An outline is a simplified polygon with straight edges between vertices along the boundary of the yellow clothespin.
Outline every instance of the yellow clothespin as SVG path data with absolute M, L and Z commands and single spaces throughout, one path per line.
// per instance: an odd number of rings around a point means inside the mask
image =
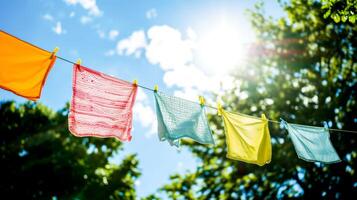
M 134 79 L 133 84 L 134 86 L 138 86 L 138 80 L 136 79 Z
M 222 111 L 221 113 L 222 106 L 220 102 L 217 102 L 217 113 L 220 117 L 222 115 Z
M 154 88 L 154 92 L 158 92 L 158 85 L 155 85 Z
M 205 100 L 203 96 L 199 96 L 199 101 L 201 106 L 204 106 L 205 102 Z
M 76 63 L 77 65 L 81 65 L 81 61 L 82 62 L 80 58 L 79 58 Z
M 268 121 L 268 120 L 263 112 L 261 115 L 262 120 L 264 120 Z
M 59 50 L 59 47 L 55 47 L 51 55 L 50 59 L 54 59 L 53 58 Z

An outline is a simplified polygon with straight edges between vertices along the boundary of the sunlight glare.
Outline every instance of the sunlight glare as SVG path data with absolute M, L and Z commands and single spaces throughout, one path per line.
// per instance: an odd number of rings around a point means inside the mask
M 226 74 L 230 71 L 238 67 L 244 62 L 245 57 L 246 53 L 244 50 L 244 44 L 245 40 L 242 38 L 244 34 L 244 30 L 240 29 L 232 23 L 230 23 L 224 20 L 210 27 L 209 30 L 204 31 L 198 42 L 197 49 L 197 64 L 204 68 L 206 72 L 210 73 L 221 74 Z

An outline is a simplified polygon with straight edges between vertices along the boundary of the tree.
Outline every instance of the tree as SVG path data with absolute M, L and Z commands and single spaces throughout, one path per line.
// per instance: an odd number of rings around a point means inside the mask
M 324 15 L 324 19 L 329 17 L 333 19 L 338 24 L 341 20 L 344 24 L 346 22 L 355 23 L 355 22 L 357 18 L 357 0 L 322 0 L 323 3 L 321 8 L 325 11 Z
M 108 158 L 122 150 L 122 144 L 114 139 L 78 138 L 71 135 L 68 131 L 67 121 L 68 107 L 56 113 L 41 104 L 29 102 L 19 105 L 13 102 L 0 102 L 0 140 L 1 144 L 0 151 L 0 195 L 5 199 L 100 199 L 135 199 L 136 195 L 133 182 L 141 175 L 138 169 L 138 161 L 135 155 L 129 155 L 124 158 L 119 166 L 109 163 Z
M 257 4 L 255 10 L 248 12 L 253 26 L 256 31 L 259 42 L 251 48 L 250 62 L 245 66 L 236 70 L 240 72 L 235 75 L 237 87 L 228 92 L 222 97 L 225 104 L 225 109 L 257 116 L 264 112 L 270 119 L 277 120 L 281 117 L 291 122 L 319 126 L 327 125 L 331 128 L 356 130 L 357 118 L 357 105 L 356 101 L 357 83 L 357 64 L 356 60 L 357 36 L 357 26 L 352 23 L 335 23 L 331 18 L 324 18 L 324 12 L 321 8 L 322 2 L 315 0 L 292 0 L 281 4 L 287 16 L 276 20 L 270 17 L 264 16 L 263 4 Z M 237 161 L 230 160 L 226 157 L 226 147 L 221 118 L 213 114 L 209 119 L 215 136 L 216 146 L 209 147 L 186 141 L 184 144 L 201 162 L 195 171 L 184 175 L 176 174 L 171 176 L 171 183 L 162 187 L 161 191 L 173 199 L 280 199 L 289 198 L 312 199 L 350 199 L 357 195 L 356 162 L 357 158 L 356 145 L 357 134 L 331 132 L 331 140 L 343 162 L 335 164 L 327 164 L 306 162 L 298 158 L 285 130 L 281 129 L 277 123 L 269 123 L 273 149 L 271 163 L 262 167 Z

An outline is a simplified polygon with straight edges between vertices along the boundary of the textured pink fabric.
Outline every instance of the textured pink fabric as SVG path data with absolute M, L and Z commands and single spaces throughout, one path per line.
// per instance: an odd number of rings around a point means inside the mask
M 132 137 L 130 133 L 132 128 L 132 109 L 134 104 L 137 91 L 137 86 L 133 84 L 115 78 L 79 65 L 74 65 L 73 70 L 73 94 L 70 108 L 69 119 L 69 129 L 72 134 L 79 137 L 87 136 L 102 137 L 114 137 L 122 141 L 130 141 Z

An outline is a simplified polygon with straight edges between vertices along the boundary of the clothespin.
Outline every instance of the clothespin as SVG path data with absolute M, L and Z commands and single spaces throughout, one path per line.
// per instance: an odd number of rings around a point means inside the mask
M 51 55 L 50 59 L 54 59 L 53 58 L 59 50 L 59 47 L 55 47 Z
M 263 112 L 261 115 L 262 120 L 264 120 L 268 121 L 268 120 Z
M 220 102 L 217 102 L 217 113 L 220 117 L 222 115 L 222 111 L 221 113 L 222 106 Z
M 158 85 L 155 85 L 154 88 L 154 92 L 158 92 Z
M 328 124 L 325 120 L 323 123 L 324 125 L 324 129 L 327 130 L 328 130 L 329 125 Z
M 80 58 L 79 58 L 76 63 L 77 65 L 81 65 L 81 61 L 82 62 Z
M 138 86 L 138 80 L 136 79 L 134 79 L 133 84 L 134 86 Z
M 201 106 L 204 106 L 205 102 L 205 100 L 203 96 L 199 96 L 199 101 Z

